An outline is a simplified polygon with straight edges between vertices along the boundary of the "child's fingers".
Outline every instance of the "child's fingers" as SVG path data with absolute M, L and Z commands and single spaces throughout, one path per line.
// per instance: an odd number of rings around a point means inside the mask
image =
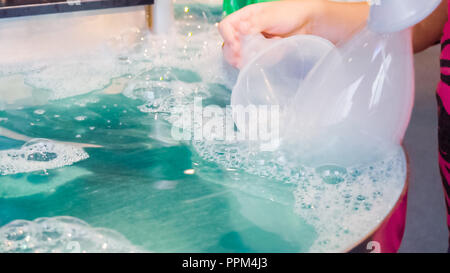
M 253 20 L 252 20 L 254 12 L 254 6 L 256 5 L 251 5 L 243 8 L 233 13 L 224 19 L 224 22 L 226 22 L 233 26 L 238 38 L 242 35 L 250 34 L 251 31 L 256 28 L 253 25 Z
M 226 61 L 231 65 L 237 68 L 240 62 L 240 53 L 235 50 L 232 49 L 229 44 L 225 44 L 223 48 L 223 54 Z
M 225 22 L 224 23 L 223 25 L 222 22 L 219 26 L 219 30 L 224 40 L 224 44 L 227 48 L 227 49 L 232 51 L 236 54 L 238 50 L 239 52 L 239 41 L 232 26 Z
M 232 43 L 237 41 L 237 37 L 236 32 L 232 23 L 227 16 L 223 21 L 219 23 L 219 31 L 224 40 L 225 43 Z
M 225 58 L 230 64 L 235 65 L 234 63 L 236 58 L 239 54 L 240 50 L 240 44 L 239 37 L 240 35 L 238 30 L 236 30 L 234 18 L 236 17 L 230 15 L 222 21 L 219 25 L 219 31 L 222 36 L 224 40 L 224 54 Z
M 236 12 L 236 16 L 239 16 L 238 23 L 238 29 L 241 35 L 249 35 L 256 34 L 260 33 L 264 31 L 269 27 L 273 26 L 272 17 L 274 17 L 270 14 L 267 14 L 267 10 L 270 10 L 270 3 L 257 3 L 259 4 L 254 4 L 247 6 Z
M 224 56 L 228 63 L 236 67 L 239 67 L 241 58 L 240 57 L 241 45 L 240 40 L 243 35 L 258 33 L 262 30 L 260 26 L 258 26 L 259 22 L 255 22 L 254 18 L 260 17 L 256 15 L 260 12 L 261 8 L 259 4 L 253 4 L 245 7 L 233 13 L 220 22 L 219 27 L 219 31 L 224 40 L 224 46 L 223 48 Z
M 296 30 L 306 23 L 307 18 L 305 14 L 308 14 L 307 2 L 289 1 L 282 1 L 278 2 L 267 2 L 249 5 L 235 13 L 239 13 L 239 23 L 238 29 L 241 34 L 246 35 L 251 35 L 261 33 L 271 37 L 283 37 Z M 304 7 L 303 9 L 299 9 L 299 7 Z

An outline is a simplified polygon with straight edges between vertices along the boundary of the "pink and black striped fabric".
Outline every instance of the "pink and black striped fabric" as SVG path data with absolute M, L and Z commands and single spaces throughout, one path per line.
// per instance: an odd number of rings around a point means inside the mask
M 447 222 L 450 233 L 450 21 L 445 25 L 444 34 L 441 41 L 441 55 L 440 59 L 441 71 L 441 80 L 439 83 L 437 90 L 438 114 L 438 131 L 439 153 L 439 165 L 444 189 L 447 208 Z M 449 245 L 450 243 L 450 236 L 449 238 Z M 450 252 L 450 245 L 449 250 Z

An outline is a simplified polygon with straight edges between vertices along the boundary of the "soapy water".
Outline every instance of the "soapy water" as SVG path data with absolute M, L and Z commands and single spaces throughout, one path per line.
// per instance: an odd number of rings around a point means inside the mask
M 401 193 L 406 179 L 406 162 L 402 148 L 398 147 L 380 161 L 348 168 L 326 163 L 315 168 L 300 166 L 287 160 L 283 152 L 267 153 L 256 152 L 241 143 L 236 145 L 217 143 L 194 142 L 194 146 L 200 156 L 207 160 L 215 162 L 229 170 L 237 170 L 242 169 L 251 174 L 269 179 L 274 183 L 283 183 L 287 185 L 287 190 L 294 193 L 295 205 L 295 212 L 309 223 L 315 227 L 318 237 L 309 250 L 313 252 L 325 252 L 342 251 L 345 245 L 351 245 L 353 238 L 361 238 L 366 235 L 368 230 L 373 229 L 377 224 L 382 222 L 389 208 L 393 207 Z M 283 193 L 267 190 L 267 184 L 259 188 L 245 184 L 234 185 L 243 191 L 248 191 L 276 202 L 289 203 Z M 217 183 L 227 183 L 215 178 L 207 177 Z M 234 178 L 239 181 L 239 176 Z
M 306 219 L 316 227 L 319 234 L 323 234 L 323 237 L 316 241 L 310 251 L 338 251 L 342 246 L 342 242 L 348 242 L 349 246 L 354 235 L 363 238 L 375 223 L 382 223 L 387 209 L 394 207 L 406 179 L 406 167 L 403 151 L 400 149 L 382 161 L 364 166 L 346 169 L 339 166 L 327 165 L 315 169 L 315 173 L 304 183 L 300 185 L 295 192 L 297 213 Z M 324 225 L 322 218 L 327 219 L 328 223 Z
M 40 218 L 33 221 L 19 220 L 14 221 L 0 228 L 0 252 L 45 253 L 65 253 L 116 252 L 141 252 L 125 238 L 115 231 L 101 228 L 93 228 L 83 221 L 79 219 L 65 216 L 66 217 Z
M 295 214 L 314 228 L 314 236 L 303 230 L 314 241 L 308 246 L 285 248 L 294 251 L 342 251 L 359 239 L 383 220 L 398 198 L 406 178 L 406 163 L 401 147 L 396 147 L 380 161 L 367 164 L 344 167 L 317 160 L 313 166 L 296 162 L 283 151 L 263 152 L 244 141 L 213 141 L 197 140 L 181 142 L 171 138 L 171 125 L 176 121 L 180 106 L 193 105 L 195 97 L 201 97 L 208 104 L 224 107 L 229 103 L 231 88 L 236 79 L 236 72 L 224 64 L 221 53 L 221 40 L 215 24 L 221 17 L 220 7 L 195 5 L 186 13 L 183 5 L 175 8 L 176 23 L 170 35 L 157 37 L 133 30 L 129 31 L 140 36 L 139 42 L 130 47 L 117 45 L 117 39 L 110 41 L 114 50 L 102 48 L 86 56 L 68 57 L 61 61 L 0 68 L 0 77 L 21 78 L 32 94 L 45 94 L 45 100 L 33 100 L 33 96 L 0 103 L 1 125 L 18 132 L 39 134 L 49 138 L 74 142 L 84 142 L 104 146 L 107 151 L 82 148 L 40 140 L 25 144 L 23 148 L 3 150 L 0 154 L 1 183 L 11 185 L 24 182 L 37 181 L 33 190 L 26 183 L 23 189 L 13 188 L 0 192 L 2 198 L 23 197 L 43 193 L 59 196 L 60 192 L 75 187 L 81 178 L 95 175 L 118 174 L 117 183 L 123 179 L 121 169 L 132 174 L 124 180 L 135 186 L 136 204 L 146 201 L 147 184 L 131 183 L 148 176 L 157 178 L 149 187 L 157 193 L 155 198 L 163 192 L 169 196 L 166 202 L 177 202 L 174 191 L 182 189 L 188 193 L 197 187 L 220 187 L 220 191 L 194 197 L 178 208 L 220 200 L 224 196 L 238 202 L 237 208 L 246 219 L 266 232 L 277 234 L 293 244 L 304 241 L 297 238 L 302 232 L 287 231 L 277 223 L 295 221 L 290 218 L 275 220 L 277 211 L 271 215 L 257 216 L 263 210 L 269 210 L 280 205 L 288 208 L 285 215 Z M 62 235 L 68 229 L 79 231 L 79 241 L 89 243 L 86 252 L 102 251 L 104 241 L 96 239 L 96 231 L 75 219 L 69 224 L 56 217 L 19 224 L 9 224 L 1 229 L 1 237 L 18 233 L 23 225 L 35 231 L 28 239 L 35 242 L 35 248 L 25 248 L 30 251 L 66 251 L 64 244 L 70 239 Z M 124 234 L 136 245 L 145 245 L 146 250 L 193 250 L 176 246 L 178 241 L 185 242 L 192 239 L 168 240 L 175 245 L 160 247 L 157 243 L 142 243 L 131 227 L 111 224 L 112 220 L 97 220 L 91 215 L 89 221 L 101 226 L 110 226 Z M 183 145 L 189 147 L 192 164 L 179 163 L 175 166 L 164 166 L 164 151 L 155 162 L 144 156 L 138 161 L 133 155 L 166 149 L 180 150 Z M 59 229 L 57 243 L 52 245 L 39 237 L 46 227 Z M 134 249 L 115 235 L 107 238 L 117 243 L 115 248 L 107 248 L 105 252 Z M 204 181 L 191 189 L 185 187 L 187 176 Z M 21 251 L 25 239 L 20 239 L 4 251 Z M 212 206 L 209 218 L 201 218 L 205 223 L 212 220 L 217 208 Z M 53 177 L 53 186 L 38 181 L 47 177 Z M 119 200 L 124 196 L 112 197 L 115 185 L 111 185 L 108 198 Z M 193 170 L 183 174 L 178 176 L 178 168 Z M 95 163 L 96 157 L 102 157 L 108 163 Z M 192 230 L 202 230 L 194 223 L 188 223 Z M 254 196 L 260 203 L 250 203 L 251 198 L 242 196 Z M 140 165 L 155 165 L 150 172 Z M 170 173 L 176 177 L 167 180 L 163 173 Z M 130 208 L 128 215 L 139 213 L 136 208 Z M 260 245 L 242 235 L 250 245 Z M 61 122 L 74 129 L 68 133 Z M 179 238 L 181 232 L 173 231 L 167 238 L 174 234 Z M 217 250 L 206 246 L 197 250 Z M 78 166 L 94 165 L 88 170 Z M 131 151 L 131 155 L 119 154 L 123 151 Z M 263 251 L 271 248 L 251 249 L 255 251 Z M 200 211 L 205 209 L 193 207 L 192 211 Z M 160 227 L 171 232 L 165 224 Z M 24 121 L 33 123 L 23 127 Z M 84 217 L 81 212 L 73 216 Z M 218 240 L 215 236 L 207 240 Z
M 26 173 L 20 173 L 13 175 L 4 176 L 1 180 L 2 186 L 0 189 L 0 197 L 5 199 L 32 196 L 37 194 L 46 195 L 54 193 L 58 187 L 70 182 L 80 177 L 93 174 L 90 171 L 74 166 L 63 169 L 53 169 L 51 170 L 47 169 Z

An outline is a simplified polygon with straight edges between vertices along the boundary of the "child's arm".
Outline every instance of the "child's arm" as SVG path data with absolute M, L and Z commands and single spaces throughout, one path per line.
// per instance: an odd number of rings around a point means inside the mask
M 262 33 L 267 37 L 285 37 L 297 34 L 312 34 L 321 36 L 335 43 L 346 38 L 367 20 L 369 12 L 369 5 L 363 2 L 357 3 L 338 3 L 325 0 L 286 0 L 250 5 L 226 17 L 219 25 L 219 29 L 224 39 L 224 56 L 229 63 L 235 66 L 240 67 L 240 35 Z M 426 19 L 414 27 L 413 34 L 414 51 L 418 52 L 438 42 L 442 35 L 442 31 L 447 19 L 447 0 L 443 0 L 440 6 Z
M 443 33 L 443 29 L 447 20 L 448 14 L 448 10 L 447 6 L 448 4 L 448 0 L 443 0 L 438 8 L 429 16 L 424 20 L 415 26 L 413 30 L 413 37 L 414 51 L 419 52 L 439 42 L 440 39 Z

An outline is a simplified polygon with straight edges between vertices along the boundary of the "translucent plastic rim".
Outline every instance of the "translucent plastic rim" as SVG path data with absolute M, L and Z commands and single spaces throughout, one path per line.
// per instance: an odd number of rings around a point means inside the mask
M 259 52 L 253 56 L 247 64 L 240 70 L 235 86 L 232 91 L 231 102 L 231 106 L 236 105 L 233 103 L 234 99 L 233 93 L 235 94 L 234 90 L 239 84 L 245 76 L 250 68 L 262 55 L 283 43 L 290 40 L 297 40 L 310 41 L 315 43 L 320 44 L 328 48 L 328 51 L 324 51 L 324 55 L 335 47 L 333 43 L 326 39 L 318 36 L 312 35 L 305 35 L 301 34 L 286 38 L 282 38 L 275 42 L 270 46 Z

